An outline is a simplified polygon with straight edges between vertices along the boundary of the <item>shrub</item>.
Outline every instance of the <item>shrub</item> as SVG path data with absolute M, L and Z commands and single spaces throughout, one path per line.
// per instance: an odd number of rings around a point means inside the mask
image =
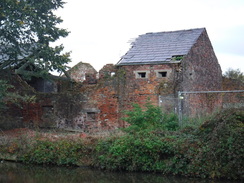
M 142 132 L 135 135 L 128 134 L 124 136 L 117 139 L 112 140 L 110 139 L 107 141 L 99 143 L 97 147 L 98 158 L 96 167 L 112 170 L 140 171 L 158 171 L 163 172 L 166 168 L 168 159 L 174 156 L 175 150 L 174 141 L 175 141 L 174 137 L 168 137 L 162 138 L 152 133 L 147 132 L 143 133 Z
M 198 156 L 193 164 L 199 163 L 200 162 L 204 168 L 204 173 L 208 172 L 208 176 L 213 178 L 217 177 L 218 178 L 225 177 L 234 179 L 239 178 L 243 175 L 244 153 L 243 145 L 244 143 L 244 135 L 243 137 L 244 129 L 244 108 L 240 109 L 229 109 L 222 111 L 214 116 L 211 120 L 207 121 L 200 127 L 198 136 L 202 139 L 203 144 L 201 148 L 202 153 L 198 155 Z
M 142 125 L 137 121 L 141 112 L 145 115 L 141 109 L 137 107 L 138 117 L 128 116 L 128 118 L 134 122 L 131 126 L 137 128 L 129 129 L 129 133 L 124 136 L 103 141 L 99 143 L 96 150 L 97 154 L 96 167 L 112 170 L 141 171 L 148 171 L 161 172 L 167 174 L 181 175 L 206 178 L 218 178 L 243 179 L 243 157 L 244 151 L 241 145 L 244 143 L 243 132 L 243 124 L 244 114 L 243 109 L 230 109 L 217 113 L 199 127 L 191 130 L 186 130 L 170 131 L 164 126 L 158 131 L 153 128 L 146 129 L 146 122 Z M 168 121 L 173 121 L 171 117 L 168 117 Z M 139 130 L 131 133 L 135 129 Z
M 163 113 L 161 108 L 148 103 L 147 102 L 146 107 L 144 111 L 138 104 L 133 104 L 133 110 L 127 111 L 124 113 L 128 116 L 122 119 L 124 120 L 130 124 L 130 126 L 124 131 L 128 132 L 137 132 L 143 130 L 151 131 L 154 130 L 175 130 L 179 128 L 177 115 L 172 113 L 168 114 L 167 113 Z
M 243 158 L 244 151 L 243 147 L 244 141 L 243 132 L 244 126 L 243 122 L 244 116 L 244 109 L 227 109 L 216 114 L 206 121 L 195 131 L 188 135 L 180 134 L 183 143 L 179 144 L 179 148 L 178 152 L 171 162 L 170 168 L 170 172 L 174 172 L 176 174 L 206 178 L 220 178 L 239 179 L 243 179 L 243 172 L 244 156 Z
M 47 164 L 66 165 L 77 165 L 77 163 L 81 157 L 82 155 L 83 144 L 79 141 L 65 140 L 54 141 L 46 140 L 37 140 L 36 143 L 31 146 L 30 147 L 29 151 L 25 153 L 24 154 L 21 158 L 24 162 L 28 163 L 43 164 Z

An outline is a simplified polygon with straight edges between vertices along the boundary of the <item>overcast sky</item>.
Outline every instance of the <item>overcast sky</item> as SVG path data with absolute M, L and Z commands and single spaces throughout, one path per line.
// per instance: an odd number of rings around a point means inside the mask
M 73 66 L 81 61 L 91 64 L 97 71 L 102 68 L 105 64 L 111 63 L 116 64 L 125 53 L 129 50 L 130 46 L 129 42 L 140 35 L 150 32 L 155 32 L 170 31 L 205 27 L 206 28 L 215 52 L 223 72 L 225 72 L 228 68 L 239 69 L 244 73 L 244 0 L 63 0 L 67 2 L 63 9 L 58 10 L 57 14 L 65 21 L 60 26 L 69 30 L 70 32 L 69 36 L 58 42 L 64 44 L 66 51 L 72 51 L 71 57 L 72 62 L 69 66 Z

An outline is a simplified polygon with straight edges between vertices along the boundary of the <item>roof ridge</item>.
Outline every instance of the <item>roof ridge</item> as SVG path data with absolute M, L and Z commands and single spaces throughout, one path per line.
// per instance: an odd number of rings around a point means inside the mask
M 139 36 L 143 35 L 152 34 L 165 33 L 178 32 L 188 31 L 197 30 L 205 30 L 205 27 L 201 27 L 203 28 L 198 28 L 186 29 L 171 31 L 166 31 L 154 32 L 150 32 L 143 34 L 139 35 Z

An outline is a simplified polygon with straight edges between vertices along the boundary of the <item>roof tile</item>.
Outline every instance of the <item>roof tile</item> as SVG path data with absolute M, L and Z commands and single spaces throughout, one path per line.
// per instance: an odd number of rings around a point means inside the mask
M 165 32 L 152 33 L 148 33 L 141 35 L 132 43 L 132 47 L 130 49 L 121 59 L 118 63 L 118 65 L 136 64 L 140 64 L 160 62 L 165 61 L 167 62 L 171 60 L 172 56 L 179 55 L 186 55 L 194 44 L 198 38 L 205 29 L 206 28 L 198 28 L 200 29 L 195 29 L 175 31 Z

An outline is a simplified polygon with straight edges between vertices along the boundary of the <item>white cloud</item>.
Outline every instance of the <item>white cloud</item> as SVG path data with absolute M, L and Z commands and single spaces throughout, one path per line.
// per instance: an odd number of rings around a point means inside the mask
M 242 19 L 244 16 L 244 0 L 191 0 L 126 0 L 91 0 L 87 1 L 67 0 L 67 3 L 62 10 L 56 12 L 63 18 L 64 22 L 61 26 L 71 31 L 70 35 L 66 38 L 61 40 L 67 51 L 72 51 L 72 66 L 81 61 L 90 63 L 98 70 L 104 65 L 108 63 L 117 63 L 122 55 L 129 49 L 128 41 L 132 38 L 134 38 L 141 34 L 149 32 L 169 31 L 193 28 L 206 27 L 208 33 L 216 54 L 223 70 L 223 68 L 233 67 L 233 63 L 228 60 L 236 60 L 235 65 L 243 71 L 244 67 L 242 63 L 244 54 L 243 46 L 244 38 L 242 29 L 244 26 Z

